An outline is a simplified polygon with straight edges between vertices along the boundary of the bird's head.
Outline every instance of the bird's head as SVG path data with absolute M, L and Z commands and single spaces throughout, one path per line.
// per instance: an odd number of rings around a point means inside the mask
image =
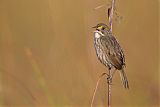
M 106 30 L 110 30 L 110 29 L 107 25 L 103 23 L 100 23 L 95 26 L 91 28 L 96 28 L 96 30 L 101 31 Z

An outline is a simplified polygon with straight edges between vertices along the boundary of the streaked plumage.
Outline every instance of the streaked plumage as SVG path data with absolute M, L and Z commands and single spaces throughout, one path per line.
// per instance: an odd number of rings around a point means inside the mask
M 94 31 L 94 42 L 96 43 L 94 43 L 96 51 L 97 56 L 101 63 L 105 65 L 109 70 L 113 68 L 113 67 L 121 72 L 120 73 L 120 74 L 122 82 L 125 88 L 129 88 L 128 81 L 126 75 L 124 71 L 125 61 L 124 53 L 123 53 L 122 49 L 116 39 L 111 32 L 109 27 L 105 24 L 101 23 L 94 27 L 95 29 L 96 27 L 96 31 Z

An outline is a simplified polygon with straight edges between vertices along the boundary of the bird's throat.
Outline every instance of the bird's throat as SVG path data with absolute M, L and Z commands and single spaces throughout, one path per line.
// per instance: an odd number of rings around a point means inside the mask
M 99 31 L 94 31 L 94 35 L 96 39 L 97 37 L 97 39 L 101 37 L 102 36 L 104 35 Z
M 100 38 L 100 34 L 96 32 L 95 34 L 95 38 L 98 38 L 96 39 Z

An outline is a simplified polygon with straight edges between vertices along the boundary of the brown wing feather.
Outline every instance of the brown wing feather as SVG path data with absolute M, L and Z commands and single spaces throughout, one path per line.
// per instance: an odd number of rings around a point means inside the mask
M 115 38 L 116 37 L 110 36 L 105 36 L 101 37 L 101 42 L 103 46 L 107 56 L 108 56 L 108 59 L 113 66 L 117 69 L 119 70 L 122 69 L 123 65 L 125 65 L 125 60 L 124 55 L 122 49 L 119 44 Z

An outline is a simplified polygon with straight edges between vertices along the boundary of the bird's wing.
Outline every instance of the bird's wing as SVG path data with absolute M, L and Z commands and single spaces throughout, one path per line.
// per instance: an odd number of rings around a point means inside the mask
M 101 38 L 101 42 L 106 53 L 106 55 L 107 55 L 110 62 L 114 67 L 118 69 L 122 69 L 122 66 L 125 65 L 125 59 L 122 48 L 121 48 L 119 44 L 114 36 L 104 36 L 102 37 Z

